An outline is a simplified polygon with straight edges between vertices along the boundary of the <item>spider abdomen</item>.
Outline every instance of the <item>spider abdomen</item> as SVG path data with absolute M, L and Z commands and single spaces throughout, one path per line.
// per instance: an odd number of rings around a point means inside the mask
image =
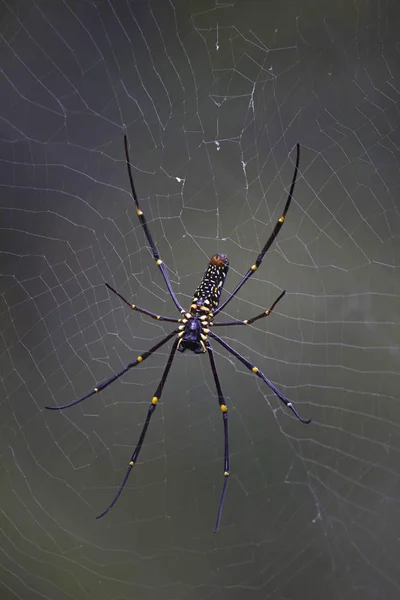
M 190 310 L 191 314 L 205 314 L 211 312 L 218 307 L 223 287 L 227 273 L 229 269 L 229 261 L 227 255 L 218 253 L 211 257 L 209 264 L 205 272 L 201 282 L 194 293 L 192 304 Z

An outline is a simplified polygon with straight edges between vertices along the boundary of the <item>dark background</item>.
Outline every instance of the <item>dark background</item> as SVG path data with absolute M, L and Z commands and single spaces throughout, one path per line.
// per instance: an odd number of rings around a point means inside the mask
M 8 0 L 1 3 L 0 198 L 0 376 L 0 599 L 190 600 L 217 599 L 391 600 L 399 598 L 400 480 L 400 343 L 399 94 L 399 1 L 326 1 L 140 2 Z M 155 343 L 172 327 L 134 314 L 106 290 L 105 280 L 138 305 L 173 317 L 176 312 L 149 251 L 130 195 L 123 150 L 124 130 L 129 136 L 136 186 L 155 239 L 181 303 L 187 307 L 212 253 L 226 251 L 232 264 L 225 289 L 231 290 L 255 259 L 282 210 L 292 176 L 296 141 L 301 144 L 300 173 L 292 205 L 280 237 L 255 275 L 226 310 L 230 318 L 248 318 L 268 308 L 283 288 L 288 292 L 273 314 L 250 328 L 232 328 L 218 331 L 240 352 L 256 363 L 313 423 L 307 427 L 294 419 L 263 383 L 217 346 L 216 359 L 230 414 L 231 476 L 219 533 L 213 533 L 223 476 L 223 435 L 220 411 L 207 357 L 187 353 L 176 358 L 139 461 L 119 502 L 103 520 L 94 519 L 110 502 L 123 477 L 168 354 L 167 346 L 104 392 L 65 412 L 46 412 L 44 406 L 71 402 Z

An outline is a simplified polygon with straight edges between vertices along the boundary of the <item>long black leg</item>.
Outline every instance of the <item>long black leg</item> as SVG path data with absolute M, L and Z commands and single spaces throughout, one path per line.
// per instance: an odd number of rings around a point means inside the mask
M 135 305 L 131 303 L 127 300 L 118 292 L 111 286 L 105 282 L 106 287 L 119 297 L 124 303 L 128 305 L 128 307 L 140 313 L 142 313 L 154 319 L 161 321 L 165 321 L 175 323 L 181 322 L 177 319 L 158 315 L 157 314 Z
M 206 344 L 207 349 L 218 396 L 218 400 L 223 419 L 224 433 L 224 481 L 214 531 L 216 533 L 218 530 L 220 523 L 223 507 L 230 470 L 229 448 L 228 437 L 228 410 L 221 387 L 215 363 L 213 351 L 211 346 L 208 341 Z
M 173 361 L 179 340 L 177 338 L 173 345 L 166 365 L 160 382 L 150 404 L 145 422 L 136 447 L 131 457 L 127 471 L 118 491 L 111 503 L 101 514 L 96 517 L 97 519 L 101 518 L 111 510 L 119 498 L 128 480 L 130 473 L 138 458 L 144 441 L 151 418 L 162 394 L 163 388 Z
M 276 305 L 282 298 L 286 293 L 285 289 L 280 295 L 274 302 L 269 309 L 254 317 L 250 319 L 243 320 L 239 320 L 224 322 L 213 323 L 213 327 L 221 326 L 244 325 L 249 325 L 253 324 L 257 320 L 267 316 L 271 313 Z
M 128 149 L 128 140 L 126 135 L 124 135 L 124 143 L 125 147 L 126 161 L 132 194 L 135 201 L 137 213 L 141 224 L 152 251 L 153 256 L 163 276 L 173 302 L 181 313 L 186 313 L 178 301 L 173 291 L 165 265 L 161 259 L 151 235 L 145 218 L 143 212 L 140 207 L 133 180 Z
M 241 362 L 251 371 L 264 381 L 268 386 L 276 395 L 282 402 L 286 406 L 290 409 L 297 418 L 297 419 L 303 423 L 308 424 L 311 422 L 311 419 L 303 419 L 294 407 L 291 401 L 282 394 L 267 378 L 259 369 L 235 350 L 221 338 L 217 335 L 211 331 L 207 334 L 214 339 L 220 344 Z
M 138 356 L 136 360 L 130 363 L 119 372 L 115 374 L 105 381 L 96 385 L 91 392 L 80 398 L 68 404 L 60 406 L 47 406 L 44 408 L 51 410 L 62 410 L 76 405 L 104 389 L 119 378 L 130 369 L 136 366 L 153 354 L 158 349 L 171 339 L 179 331 L 176 329 L 159 342 L 149 350 Z
M 278 220 L 271 234 L 258 257 L 254 265 L 252 265 L 240 282 L 221 305 L 217 309 L 213 311 L 215 317 L 230 301 L 244 284 L 254 273 L 260 265 L 265 255 L 277 236 L 283 224 L 291 202 L 296 181 L 298 170 L 300 155 L 300 147 L 297 143 L 297 151 L 295 168 L 289 193 L 282 215 Z

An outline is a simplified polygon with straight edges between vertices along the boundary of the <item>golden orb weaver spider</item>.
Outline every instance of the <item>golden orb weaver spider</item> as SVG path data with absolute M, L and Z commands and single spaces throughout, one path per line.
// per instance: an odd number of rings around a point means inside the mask
M 220 523 L 230 469 L 228 437 L 228 410 L 219 380 L 213 353 L 209 338 L 217 342 L 251 371 L 259 377 L 292 412 L 301 423 L 309 424 L 311 419 L 302 419 L 292 404 L 257 367 L 240 354 L 210 329 L 212 327 L 242 325 L 250 325 L 259 319 L 268 316 L 284 295 L 283 291 L 269 309 L 249 319 L 214 323 L 214 318 L 232 299 L 259 267 L 265 255 L 280 231 L 291 203 L 299 166 L 300 148 L 298 143 L 294 174 L 285 207 L 272 232 L 255 262 L 234 289 L 220 305 L 219 303 L 222 290 L 229 267 L 228 257 L 220 252 L 211 258 L 202 280 L 195 292 L 189 312 L 182 307 L 174 294 L 167 271 L 150 233 L 144 214 L 140 207 L 133 180 L 130 162 L 127 135 L 124 139 L 126 162 L 131 189 L 139 219 L 157 265 L 161 271 L 170 295 L 182 318 L 177 319 L 159 315 L 131 303 L 106 282 L 107 288 L 119 297 L 130 308 L 157 320 L 178 324 L 177 328 L 148 350 L 144 352 L 120 371 L 105 381 L 96 385 L 88 394 L 68 404 L 61 406 L 46 406 L 50 410 L 61 410 L 74 406 L 106 388 L 129 370 L 141 363 L 175 336 L 171 351 L 159 384 L 151 401 L 139 439 L 131 457 L 126 474 L 115 496 L 109 506 L 95 518 L 100 519 L 111 510 L 119 498 L 126 484 L 131 471 L 138 458 L 153 414 L 159 401 L 173 361 L 176 351 L 183 352 L 187 349 L 200 354 L 207 352 L 218 397 L 219 406 L 222 413 L 224 432 L 224 481 L 214 531 L 218 530 Z

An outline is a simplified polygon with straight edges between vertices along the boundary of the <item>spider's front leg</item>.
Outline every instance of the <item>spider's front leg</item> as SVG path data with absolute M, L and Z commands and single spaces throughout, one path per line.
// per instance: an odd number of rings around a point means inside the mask
M 230 473 L 229 440 L 228 439 L 228 410 L 219 380 L 212 348 L 209 342 L 207 340 L 206 345 L 208 353 L 212 372 L 218 396 L 218 400 L 223 419 L 224 433 L 224 481 L 214 531 L 216 533 L 219 527 L 224 503 L 228 480 Z
M 252 372 L 255 374 L 266 383 L 268 387 L 272 390 L 285 406 L 289 408 L 299 421 L 305 424 L 311 423 L 311 419 L 306 419 L 302 418 L 294 407 L 292 402 L 282 394 L 268 378 L 264 374 L 264 373 L 251 363 L 216 334 L 210 331 L 209 336 L 214 339 L 243 364 Z
M 99 515 L 95 518 L 99 519 L 106 515 L 113 507 L 119 498 L 128 480 L 130 474 L 138 458 L 145 439 L 146 434 L 150 423 L 151 418 L 154 413 L 161 396 L 166 381 L 174 358 L 178 343 L 178 338 L 176 338 L 173 345 L 166 365 L 160 382 L 156 390 L 149 406 L 147 416 L 140 435 L 139 440 L 131 457 L 129 463 L 129 465 L 124 478 L 117 492 L 109 506 Z
M 49 410 L 63 410 L 78 404 L 106 388 L 128 371 L 136 366 L 145 360 L 172 338 L 172 337 L 178 333 L 178 329 L 176 329 L 170 333 L 159 342 L 147 351 L 138 356 L 136 360 L 130 363 L 119 372 L 113 375 L 108 379 L 98 384 L 88 393 L 82 397 L 68 404 L 60 406 L 46 406 L 45 408 Z

